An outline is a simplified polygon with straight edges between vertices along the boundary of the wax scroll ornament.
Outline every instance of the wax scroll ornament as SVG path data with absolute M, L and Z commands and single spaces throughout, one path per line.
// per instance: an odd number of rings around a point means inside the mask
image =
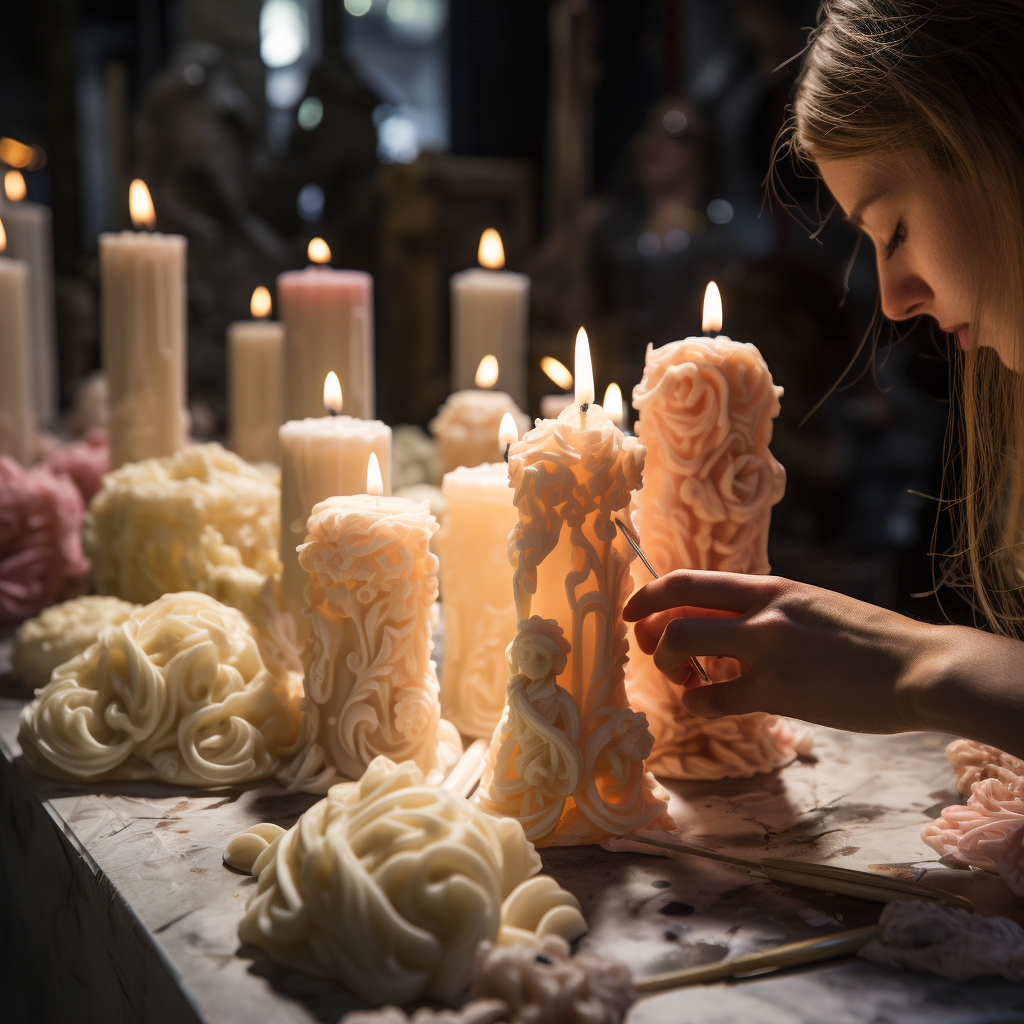
M 629 642 L 620 613 L 632 587 L 628 567 L 635 554 L 616 529 L 612 515 L 628 515 L 633 490 L 640 485 L 645 448 L 632 437 L 625 437 L 593 401 L 592 376 L 582 374 L 577 346 L 577 403 L 554 420 L 542 421 L 509 449 L 509 468 L 519 520 L 507 542 L 519 625 L 507 653 L 509 668 L 505 709 L 493 737 L 478 798 L 481 809 L 520 820 L 529 839 L 539 846 L 587 844 L 644 827 L 673 827 L 653 777 L 643 769 L 653 741 L 644 716 L 629 709 L 623 678 Z
M 640 412 L 636 434 L 647 449 L 643 489 L 638 493 L 636 519 L 643 549 L 659 574 L 683 568 L 768 574 L 767 541 L 771 507 L 783 497 L 786 473 L 768 449 L 782 389 L 774 385 L 768 368 L 756 347 L 721 337 L 691 338 L 648 350 L 643 378 L 632 394 L 634 407 Z M 682 689 L 666 679 L 650 657 L 637 649 L 628 665 L 626 685 L 631 704 L 646 714 L 655 740 L 648 766 L 656 775 L 682 779 L 747 777 L 782 766 L 810 747 L 809 734 L 774 716 L 760 713 L 707 720 L 690 715 L 681 703 Z M 739 676 L 737 662 L 725 658 L 702 658 L 712 682 Z M 650 582 L 650 574 L 638 562 L 633 568 L 637 587 Z

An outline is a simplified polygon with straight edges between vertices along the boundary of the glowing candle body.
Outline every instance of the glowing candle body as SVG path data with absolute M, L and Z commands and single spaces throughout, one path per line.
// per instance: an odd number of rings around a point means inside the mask
M 36 435 L 36 419 L 32 381 L 32 351 L 30 269 L 26 261 L 0 256 L 0 454 L 9 455 L 27 467 L 32 461 Z
M 51 426 L 57 417 L 58 384 L 56 340 L 52 216 L 48 206 L 30 201 L 6 202 L 0 199 L 0 216 L 7 234 L 7 256 L 25 261 L 29 265 L 30 325 L 32 340 L 31 383 L 35 416 L 39 426 Z
M 768 449 L 782 389 L 774 385 L 768 367 L 754 346 L 718 337 L 684 339 L 647 352 L 644 377 L 632 394 L 639 415 L 636 434 L 649 451 L 636 504 L 636 522 L 644 552 L 660 574 L 684 568 L 768 574 L 767 541 L 771 507 L 783 497 L 786 473 Z M 682 690 L 664 677 L 648 655 L 636 649 L 626 670 L 630 704 L 646 713 L 655 742 L 648 766 L 658 775 L 676 778 L 746 777 L 791 761 L 804 739 L 783 721 L 763 713 L 706 720 L 692 717 L 681 704 Z M 702 658 L 712 680 L 729 679 L 740 673 L 732 659 Z M 637 562 L 632 569 L 637 587 L 650 582 L 651 575 Z
M 299 271 L 288 271 L 277 276 L 277 289 L 280 317 L 285 326 L 285 416 L 291 420 L 319 416 L 322 411 L 322 385 L 327 372 L 334 370 L 340 379 L 347 413 L 357 418 L 373 419 L 375 412 L 373 303 L 372 277 L 366 273 L 311 266 Z
M 495 355 L 501 368 L 500 385 L 520 407 L 527 405 L 526 368 L 530 278 L 526 275 L 505 270 L 474 268 L 453 274 L 450 281 L 452 332 L 452 386 L 456 389 L 472 388 L 476 371 L 482 358 L 489 353 Z
M 506 554 L 508 536 L 518 520 L 504 461 L 453 470 L 444 476 L 441 488 L 448 505 L 448 519 L 440 536 L 441 582 L 444 591 L 445 653 L 441 694 L 443 714 L 466 736 L 490 739 L 503 710 L 508 670 L 504 652 L 516 633 L 516 612 L 512 592 L 513 573 Z
M 591 406 L 584 417 L 574 405 L 556 420 L 543 421 L 510 448 L 509 467 L 519 520 L 508 541 L 518 622 L 516 637 L 510 647 L 506 705 L 491 745 L 478 799 L 483 810 L 517 818 L 537 846 L 599 843 L 606 837 L 653 825 L 672 827 L 664 803 L 655 794 L 655 781 L 642 764 L 653 742 L 644 717 L 629 708 L 622 677 L 629 645 L 620 612 L 631 589 L 629 565 L 635 555 L 612 521 L 613 514 L 628 516 L 632 492 L 640 483 L 645 450 L 633 437 L 624 437 L 599 406 Z
M 511 412 L 520 434 L 529 427 L 529 419 L 507 393 L 477 389 L 470 389 L 452 393 L 440 408 L 437 415 L 430 423 L 431 433 L 437 438 L 440 469 L 442 475 L 460 466 L 472 467 L 485 463 L 497 462 L 503 458 L 504 446 L 499 444 L 499 429 L 503 414 Z
M 102 353 L 109 394 L 111 452 L 113 468 L 146 458 L 170 455 L 184 446 L 187 432 L 186 393 L 186 239 L 181 235 L 127 231 L 99 235 Z
M 413 760 L 425 772 L 450 767 L 462 751 L 456 728 L 440 718 L 439 691 L 432 654 L 431 625 L 437 593 L 437 559 L 429 550 L 429 540 L 438 528 L 426 502 L 363 494 L 329 499 L 314 506 L 308 521 L 308 533 L 298 555 L 307 579 L 306 595 L 313 640 L 306 646 L 304 715 L 298 754 L 280 779 L 293 788 L 323 791 L 339 778 L 359 779 L 372 759 L 382 753 L 395 762 Z
M 281 536 L 282 588 L 287 606 L 301 622 L 301 612 L 305 606 L 304 591 L 309 578 L 308 572 L 300 568 L 296 549 L 306 535 L 306 523 L 314 506 L 334 496 L 365 493 L 367 462 L 371 453 L 376 453 L 386 489 L 390 494 L 391 429 L 381 421 L 356 419 L 348 416 L 322 416 L 284 423 L 279 430 L 281 481 Z
M 265 320 L 236 321 L 229 325 L 227 335 L 228 351 L 230 427 L 230 446 L 240 456 L 252 462 L 278 462 L 278 431 L 283 422 L 284 324 Z

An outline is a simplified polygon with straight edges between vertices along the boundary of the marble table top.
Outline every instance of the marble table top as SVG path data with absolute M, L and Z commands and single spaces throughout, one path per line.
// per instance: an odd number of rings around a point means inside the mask
M 196 1019 L 207 1024 L 259 1021 L 263 1024 L 333 1023 L 359 1001 L 334 985 L 277 967 L 253 948 L 240 949 L 235 930 L 255 880 L 224 868 L 221 853 L 230 838 L 256 822 L 273 821 L 288 828 L 316 797 L 286 794 L 274 783 L 255 788 L 202 791 L 151 784 L 114 783 L 75 787 L 37 777 L 18 760 L 17 721 L 24 700 L 8 671 L 9 644 L 0 644 L 0 747 L 20 787 L 46 811 L 68 839 L 83 869 L 100 879 L 124 905 L 119 925 L 142 934 Z M 906 866 L 924 873 L 931 884 L 969 896 L 981 912 L 1024 920 L 1024 899 L 1013 897 L 998 878 L 941 864 L 919 838 L 920 825 L 959 798 L 943 751 L 948 738 L 928 733 L 876 738 L 820 729 L 813 755 L 768 776 L 708 783 L 669 783 L 672 813 L 687 841 L 730 854 L 806 859 L 853 867 Z M 739 868 L 688 856 L 664 857 L 580 847 L 541 851 L 545 870 L 578 896 L 591 929 L 579 946 L 618 957 L 639 976 L 709 962 L 767 946 L 877 921 L 879 904 L 778 883 Z M 757 1024 L 844 1024 L 863 1021 L 993 1022 L 1024 1021 L 1024 987 L 993 979 L 958 984 L 850 958 L 782 973 L 662 993 L 639 1001 L 629 1013 L 629 1024 L 748 1023 Z

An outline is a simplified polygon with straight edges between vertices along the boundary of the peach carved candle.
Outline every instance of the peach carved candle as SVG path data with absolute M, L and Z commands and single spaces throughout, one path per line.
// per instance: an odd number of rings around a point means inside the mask
M 279 779 L 291 788 L 322 792 L 340 778 L 358 780 L 374 757 L 382 754 L 396 762 L 412 760 L 426 773 L 435 772 L 437 782 L 463 751 L 456 728 L 440 717 L 439 690 L 432 654 L 431 626 L 438 592 L 436 559 L 428 545 L 438 526 L 426 503 L 385 496 L 377 457 L 371 455 L 366 477 L 368 494 L 330 498 L 314 506 L 298 559 L 307 576 L 306 601 L 313 639 L 304 652 L 305 682 L 304 716 L 297 755 Z
M 510 448 L 509 467 L 519 519 L 507 542 L 519 626 L 508 653 L 509 673 L 505 708 L 492 740 L 478 798 L 481 809 L 518 819 L 537 846 L 588 844 L 644 827 L 673 827 L 663 801 L 656 795 L 654 778 L 643 767 L 653 741 L 644 717 L 628 707 L 623 678 L 629 643 L 620 612 L 631 589 L 629 566 L 634 553 L 613 523 L 613 515 L 629 516 L 632 493 L 640 484 L 645 449 L 635 438 L 623 436 L 595 400 L 585 333 L 577 338 L 576 403 L 554 420 L 543 421 Z
M 647 351 L 644 376 L 632 395 L 638 414 L 637 433 L 648 454 L 643 473 L 644 485 L 636 500 L 636 524 L 645 553 L 660 574 L 681 568 L 768 574 L 767 541 L 771 509 L 783 496 L 786 473 L 768 449 L 781 394 L 757 348 L 722 336 L 689 338 Z M 631 705 L 645 712 L 655 741 L 648 765 L 657 775 L 683 779 L 745 777 L 789 763 L 806 741 L 804 734 L 774 716 L 759 714 L 704 720 L 691 716 L 681 704 L 682 689 L 667 681 L 648 656 L 636 649 L 625 672 Z M 705 330 L 717 332 L 722 327 L 720 298 L 712 282 L 705 304 Z M 708 658 L 703 660 L 711 680 L 724 680 L 740 674 L 732 659 Z M 637 562 L 632 569 L 637 586 L 650 582 L 650 574 Z
M 466 736 L 490 739 L 503 710 L 508 670 L 504 651 L 516 632 L 516 611 L 512 593 L 513 573 L 506 554 L 507 537 L 519 519 L 512 498 L 507 465 L 502 461 L 454 469 L 443 477 L 442 492 L 448 504 L 448 519 L 440 536 L 441 582 L 444 591 L 445 655 L 441 694 L 443 714 Z M 502 450 L 518 438 L 518 431 L 512 415 L 505 413 L 500 440 Z

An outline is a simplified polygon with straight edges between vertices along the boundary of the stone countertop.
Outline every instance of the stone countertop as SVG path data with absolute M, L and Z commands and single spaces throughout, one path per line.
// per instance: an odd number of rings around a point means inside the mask
M 284 794 L 278 786 L 202 791 L 135 782 L 74 787 L 35 776 L 18 760 L 17 721 L 24 702 L 8 670 L 9 644 L 0 646 L 0 814 L 0 861 L 8 891 L 0 938 L 31 952 L 7 958 L 7 971 L 17 973 L 13 1021 L 61 1018 L 191 1022 L 332 1023 L 359 1003 L 337 986 L 275 966 L 257 950 L 239 948 L 236 927 L 255 880 L 224 868 L 221 854 L 230 837 L 262 820 L 289 827 L 316 797 Z M 1024 903 L 993 876 L 943 866 L 919 838 L 920 825 L 959 798 L 943 752 L 948 737 L 929 734 L 871 737 L 820 729 L 813 756 L 752 780 L 670 784 L 672 813 L 688 841 L 725 853 L 813 860 L 854 867 L 899 866 L 927 874 L 927 882 L 968 896 L 982 913 L 1006 915 L 1024 923 Z M 694 965 L 877 920 L 880 904 L 777 883 L 742 869 L 690 856 L 653 856 L 576 846 L 542 851 L 545 870 L 578 896 L 591 929 L 579 946 L 617 957 L 641 975 Z M 996 980 L 955 983 L 850 958 L 782 973 L 661 993 L 637 1002 L 627 1019 L 631 1024 L 746 1023 L 756 1024 L 844 1024 L 863 1021 L 1024 1021 L 1024 987 Z

